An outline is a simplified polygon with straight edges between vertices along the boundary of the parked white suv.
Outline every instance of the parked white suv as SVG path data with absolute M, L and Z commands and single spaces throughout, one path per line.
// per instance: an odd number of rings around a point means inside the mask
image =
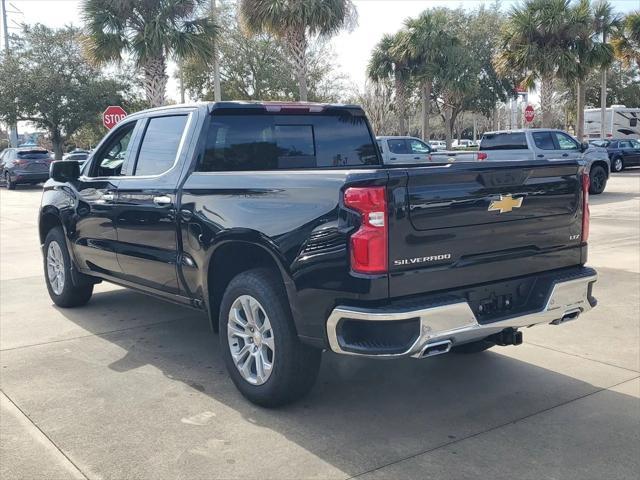
M 480 142 L 479 151 L 486 154 L 486 161 L 517 161 L 546 160 L 557 161 L 573 159 L 584 160 L 587 164 L 590 176 L 590 193 L 599 194 L 603 192 L 610 174 L 610 163 L 606 149 L 579 142 L 567 133 L 561 130 L 551 129 L 521 129 L 517 130 L 486 132 Z

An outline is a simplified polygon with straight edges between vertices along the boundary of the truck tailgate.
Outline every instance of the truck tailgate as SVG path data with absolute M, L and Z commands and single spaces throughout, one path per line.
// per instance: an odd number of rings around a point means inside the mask
M 389 281 L 390 297 L 396 297 L 436 291 L 510 278 L 581 264 L 586 260 L 586 246 L 582 244 L 582 197 L 581 166 L 576 162 L 518 162 L 483 162 L 390 170 L 389 194 L 392 199 L 389 222 Z

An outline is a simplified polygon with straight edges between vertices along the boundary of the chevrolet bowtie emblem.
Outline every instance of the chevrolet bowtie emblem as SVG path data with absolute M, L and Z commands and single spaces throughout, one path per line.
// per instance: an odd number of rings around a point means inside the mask
M 500 199 L 491 201 L 488 211 L 497 211 L 500 213 L 511 212 L 515 208 L 520 208 L 523 201 L 523 197 L 513 198 L 512 195 L 500 195 Z

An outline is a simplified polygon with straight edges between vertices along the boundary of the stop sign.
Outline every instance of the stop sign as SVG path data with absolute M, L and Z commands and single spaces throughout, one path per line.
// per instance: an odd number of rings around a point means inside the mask
M 127 114 L 123 108 L 119 106 L 110 106 L 103 112 L 103 125 L 108 129 L 112 128 L 119 122 L 127 116 Z
M 526 122 L 531 123 L 534 119 L 534 109 L 532 105 L 528 105 L 525 109 L 524 115 Z

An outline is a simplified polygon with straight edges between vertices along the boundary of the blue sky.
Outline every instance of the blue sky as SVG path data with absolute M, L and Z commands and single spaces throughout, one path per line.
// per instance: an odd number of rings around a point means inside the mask
M 365 80 L 365 69 L 371 50 L 383 34 L 396 32 L 402 25 L 404 18 L 415 16 L 425 9 L 436 6 L 461 7 L 465 9 L 473 9 L 483 4 L 494 4 L 493 0 L 354 0 L 359 13 L 358 27 L 353 32 L 344 32 L 333 39 L 332 43 L 336 56 L 336 62 L 339 66 L 339 70 L 347 74 L 356 86 L 362 87 Z M 9 11 L 14 10 L 13 5 L 24 14 L 11 13 L 9 18 L 17 23 L 34 23 L 38 22 L 54 27 L 62 26 L 69 23 L 80 24 L 79 11 L 80 0 L 7 0 Z M 626 12 L 640 8 L 640 0 L 610 0 L 618 12 Z M 169 87 L 169 95 L 177 100 L 177 88 L 172 78 Z M 512 0 L 501 0 L 501 6 L 506 11 L 516 2 Z M 16 25 L 10 22 L 10 28 Z

